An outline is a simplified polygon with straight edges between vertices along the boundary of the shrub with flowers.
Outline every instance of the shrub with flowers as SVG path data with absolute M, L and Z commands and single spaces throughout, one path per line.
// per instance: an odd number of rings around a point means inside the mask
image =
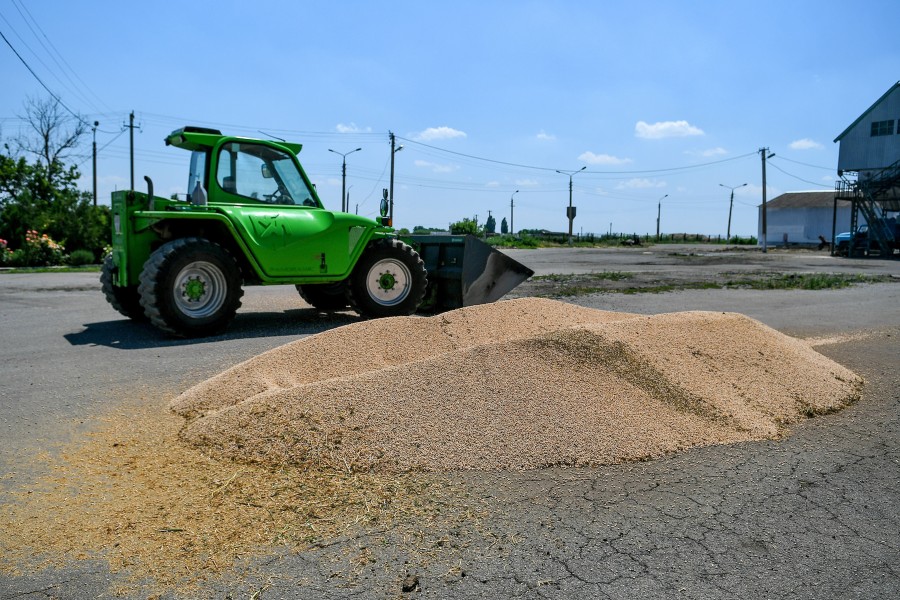
M 8 248 L 8 244 L 7 240 L 0 238 L 0 266 L 6 266 L 12 264 L 13 256 L 13 251 Z
M 54 266 L 63 264 L 65 260 L 65 250 L 63 246 L 56 242 L 46 234 L 41 234 L 35 230 L 29 230 L 26 234 L 25 244 L 19 249 L 12 252 L 9 263 L 13 266 L 31 267 L 36 266 Z

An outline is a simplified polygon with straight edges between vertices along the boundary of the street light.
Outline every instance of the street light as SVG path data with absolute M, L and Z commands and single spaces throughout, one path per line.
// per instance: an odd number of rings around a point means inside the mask
M 510 226 L 509 230 L 510 234 L 514 236 L 513 218 L 514 210 L 514 204 L 513 199 L 515 194 L 519 193 L 519 190 L 517 190 L 511 195 L 510 204 Z
M 575 217 L 575 210 L 572 205 L 572 198 L 573 186 L 572 179 L 574 175 L 586 169 L 586 165 L 580 169 L 575 171 L 568 171 L 556 170 L 557 173 L 569 176 L 569 203 L 567 211 L 567 216 L 569 221 L 568 240 L 569 246 L 573 245 L 572 235 L 573 227 L 573 221 Z
M 656 239 L 658 243 L 660 236 L 660 229 L 661 207 L 661 200 L 666 198 L 669 194 L 666 194 L 658 200 L 658 211 L 657 224 Z
M 729 211 L 727 231 L 726 240 L 726 244 L 730 238 L 730 227 L 731 223 L 733 202 L 734 190 L 738 188 L 743 187 L 747 185 L 747 182 L 738 186 L 731 187 L 723 184 L 719 184 L 720 186 L 731 190 L 730 198 Z
M 341 212 L 347 212 L 346 199 L 346 156 L 353 153 L 361 150 L 363 148 L 358 148 L 346 153 L 341 153 L 329 148 L 328 151 L 329 151 L 342 156 L 342 197 Z

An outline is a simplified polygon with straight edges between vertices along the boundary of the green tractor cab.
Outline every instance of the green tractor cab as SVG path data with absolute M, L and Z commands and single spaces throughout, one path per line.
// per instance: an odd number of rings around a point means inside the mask
M 168 145 L 191 152 L 187 201 L 155 197 L 151 180 L 146 177 L 148 192 L 118 191 L 112 194 L 113 250 L 104 263 L 100 279 L 106 299 L 122 314 L 133 319 L 146 319 L 163 331 L 176 336 L 191 337 L 216 334 L 225 329 L 240 308 L 244 285 L 294 284 L 304 300 L 319 310 L 340 310 L 351 308 L 367 318 L 410 315 L 424 306 L 439 310 L 496 300 L 534 273 L 470 236 L 435 241 L 419 235 L 408 244 L 398 239 L 383 208 L 379 219 L 326 210 L 298 160 L 301 144 L 228 136 L 213 128 L 185 127 L 171 133 L 164 142 Z M 423 259 L 413 246 L 424 249 L 429 267 Z

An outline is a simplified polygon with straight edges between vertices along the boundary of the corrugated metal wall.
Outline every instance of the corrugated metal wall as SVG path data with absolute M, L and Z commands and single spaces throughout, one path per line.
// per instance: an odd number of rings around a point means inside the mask
M 900 135 L 898 129 L 900 118 L 900 88 L 895 87 L 889 95 L 848 132 L 839 142 L 839 154 L 838 169 L 845 171 L 863 171 L 869 169 L 882 169 L 891 165 L 900 159 Z M 894 120 L 894 134 L 871 137 L 872 122 Z

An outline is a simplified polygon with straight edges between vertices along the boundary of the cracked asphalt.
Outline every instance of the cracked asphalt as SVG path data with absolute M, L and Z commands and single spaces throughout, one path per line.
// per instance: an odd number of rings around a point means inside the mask
M 385 530 L 367 529 L 297 553 L 282 548 L 239 564 L 230 575 L 212 580 L 186 595 L 174 590 L 157 595 L 150 585 L 124 595 L 129 598 L 633 598 L 717 599 L 722 598 L 900 598 L 900 301 L 900 280 L 890 283 L 822 291 L 697 290 L 628 296 L 600 294 L 566 299 L 585 306 L 645 313 L 700 309 L 743 312 L 789 334 L 804 337 L 844 336 L 842 341 L 816 347 L 818 351 L 862 374 L 868 380 L 861 400 L 845 410 L 806 421 L 781 440 L 696 449 L 661 460 L 591 469 L 556 468 L 526 472 L 458 473 L 451 480 L 467 492 L 464 500 L 446 508 L 444 524 L 433 528 L 407 520 Z M 0 275 L 0 320 L 5 342 L 0 349 L 0 428 L 2 432 L 0 492 L 22 489 L 35 474 L 30 455 L 78 438 L 99 413 L 123 404 L 136 389 L 156 388 L 160 406 L 181 390 L 234 363 L 302 336 L 356 320 L 348 314 L 325 318 L 303 307 L 291 288 L 248 289 L 245 306 L 228 335 L 192 342 L 167 340 L 149 328 L 123 321 L 103 301 L 95 275 L 52 275 Z M 15 576 L 0 573 L 0 599 L 120 598 L 122 575 L 110 573 L 102 561 L 81 561 Z M 608 270 L 658 269 L 668 258 L 643 249 L 611 253 L 578 251 L 577 260 L 567 263 L 567 253 L 517 252 L 517 259 L 544 272 L 589 272 L 593 260 Z M 900 276 L 900 261 L 864 261 L 773 253 L 751 257 L 770 270 L 853 270 Z M 732 269 L 731 259 L 696 268 Z

